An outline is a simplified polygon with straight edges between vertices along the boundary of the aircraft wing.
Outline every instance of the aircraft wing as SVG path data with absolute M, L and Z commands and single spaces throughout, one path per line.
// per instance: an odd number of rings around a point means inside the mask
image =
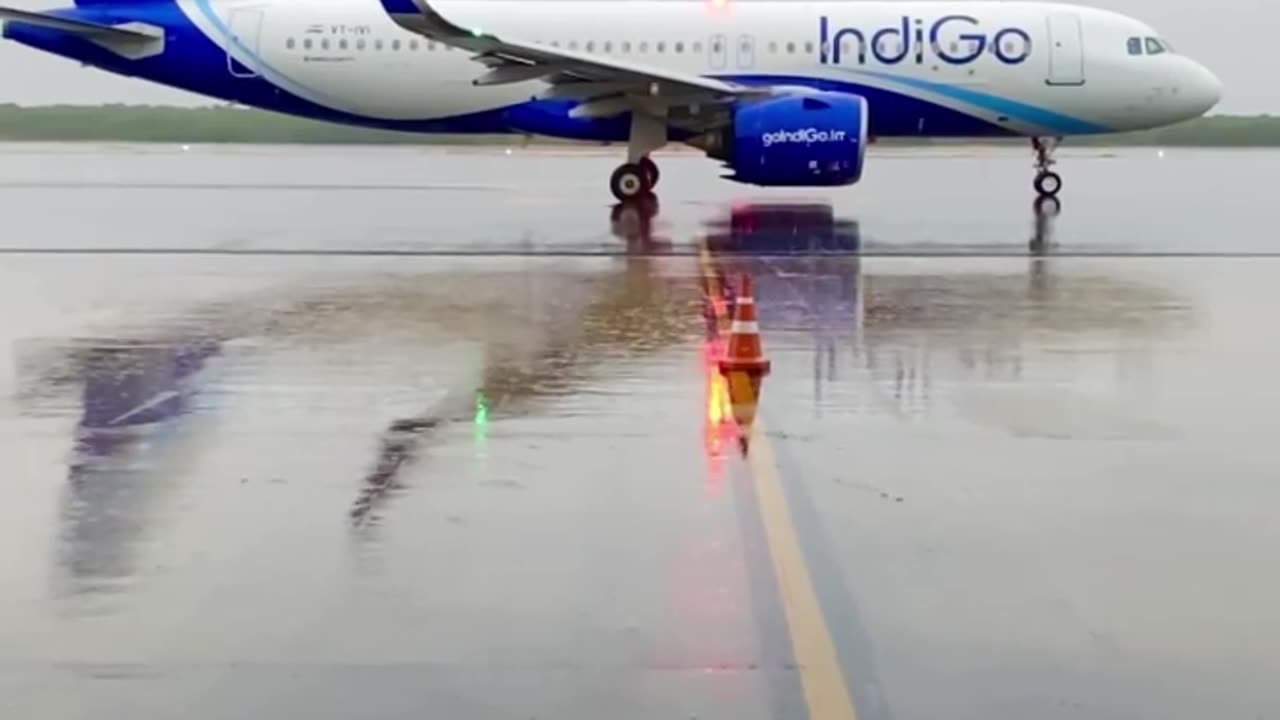
M 155 56 L 164 52 L 165 36 L 162 29 L 145 23 L 133 22 L 114 25 L 0 6 L 0 25 L 16 24 L 48 29 L 81 37 L 90 42 L 126 58 L 136 60 Z
M 159 40 L 161 35 L 149 27 L 131 24 L 123 26 L 116 26 L 60 17 L 47 14 L 0 6 L 0 20 L 47 28 L 78 35 L 94 38 L 127 42 L 148 43 Z
M 609 117 L 637 109 L 668 117 L 677 125 L 696 126 L 715 124 L 711 113 L 701 114 L 702 107 L 711 109 L 738 100 L 777 95 L 778 88 L 747 86 L 712 78 L 654 67 L 610 57 L 495 36 L 478 28 L 466 28 L 442 16 L 428 0 L 381 0 L 384 8 L 395 22 L 404 28 L 433 40 L 475 53 L 474 59 L 490 68 L 471 82 L 479 87 L 542 79 L 550 85 L 541 97 L 577 99 L 583 101 L 571 114 L 575 117 Z

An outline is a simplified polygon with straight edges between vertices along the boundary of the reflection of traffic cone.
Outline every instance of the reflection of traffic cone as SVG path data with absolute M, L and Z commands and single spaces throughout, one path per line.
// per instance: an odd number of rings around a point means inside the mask
M 764 373 L 740 370 L 732 370 L 727 373 L 728 387 L 732 416 L 739 429 L 739 444 L 744 456 L 746 455 L 752 427 L 756 417 L 763 377 Z
M 771 364 L 763 355 L 759 332 L 750 276 L 744 274 L 741 291 L 736 298 L 733 317 L 726 356 L 719 363 L 720 370 L 728 379 L 730 401 L 734 418 L 740 429 L 740 446 L 744 455 L 747 451 L 750 434 L 756 415 L 763 378 L 770 372 Z

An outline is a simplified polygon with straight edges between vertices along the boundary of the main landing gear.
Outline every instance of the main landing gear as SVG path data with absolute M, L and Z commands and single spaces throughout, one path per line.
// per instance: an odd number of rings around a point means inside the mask
M 1037 214 L 1056 215 L 1061 209 L 1061 204 L 1057 197 L 1062 187 L 1062 177 L 1049 169 L 1056 163 L 1053 154 L 1060 140 L 1056 138 L 1045 138 L 1033 137 L 1031 141 L 1036 157 L 1036 173 L 1033 183 L 1037 196 L 1034 207 Z
M 657 166 L 648 156 L 643 156 L 636 162 L 628 162 L 618 167 L 613 173 L 610 180 L 610 188 L 616 198 L 624 202 L 635 200 L 650 194 L 655 186 L 659 177 L 659 172 Z
M 619 201 L 628 202 L 650 195 L 659 180 L 659 167 L 649 158 L 649 153 L 665 145 L 667 141 L 667 127 L 664 119 L 637 110 L 632 113 L 628 151 L 628 161 L 615 170 L 610 179 L 610 190 Z

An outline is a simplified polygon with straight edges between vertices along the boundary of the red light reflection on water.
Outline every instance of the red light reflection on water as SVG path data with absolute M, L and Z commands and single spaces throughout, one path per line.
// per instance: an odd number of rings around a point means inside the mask
M 702 351 L 703 371 L 705 382 L 704 450 L 708 468 L 707 492 L 712 495 L 718 495 L 723 489 L 724 462 L 727 448 L 732 450 L 738 435 L 738 428 L 732 416 L 727 379 L 719 372 L 718 363 L 724 352 L 724 341 L 715 337 L 704 342 Z

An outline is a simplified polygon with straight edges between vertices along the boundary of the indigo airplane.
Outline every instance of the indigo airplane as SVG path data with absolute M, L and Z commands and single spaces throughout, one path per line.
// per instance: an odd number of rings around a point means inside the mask
M 1063 180 L 1051 170 L 1054 149 L 1064 137 L 1152 128 L 1200 116 L 1218 103 L 1222 84 L 1206 67 L 1179 53 L 1148 24 L 1110 11 L 1049 2 L 823 1 L 748 0 L 575 2 L 568 0 L 76 0 L 76 6 L 42 13 L 0 7 L 6 38 L 99 68 L 250 106 L 333 122 L 427 133 L 515 133 L 627 144 L 626 161 L 611 174 L 610 189 L 621 200 L 650 195 L 660 175 L 649 154 L 670 142 L 687 144 L 724 163 L 729 179 L 759 186 L 834 186 L 855 184 L 863 176 L 866 144 L 881 137 L 957 138 L 1020 137 L 1029 139 L 1035 155 L 1035 188 L 1040 197 L 1056 197 Z

